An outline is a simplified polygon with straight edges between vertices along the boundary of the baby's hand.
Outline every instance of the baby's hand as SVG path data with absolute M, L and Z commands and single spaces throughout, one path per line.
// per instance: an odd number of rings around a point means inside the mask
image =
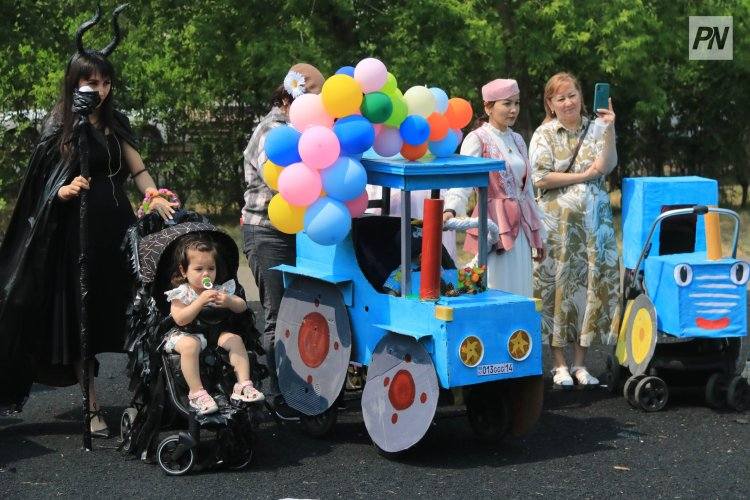
M 218 292 L 214 290 L 210 289 L 206 289 L 199 295 L 198 300 L 203 306 L 211 302 L 215 302 L 216 296 Z
M 224 292 L 215 291 L 216 294 L 213 300 L 214 305 L 221 308 L 225 308 L 229 307 L 229 295 Z

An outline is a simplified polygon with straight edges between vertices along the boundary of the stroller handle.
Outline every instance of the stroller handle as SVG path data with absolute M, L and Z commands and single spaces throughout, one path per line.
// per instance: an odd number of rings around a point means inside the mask
M 693 214 L 698 215 L 704 215 L 710 212 L 718 213 L 720 215 L 727 215 L 733 218 L 735 223 L 734 227 L 732 249 L 732 258 L 736 258 L 739 234 L 740 219 L 737 213 L 728 209 L 703 205 L 696 205 L 689 208 L 684 208 L 669 210 L 660 214 L 654 221 L 651 227 L 634 270 L 637 273 L 643 261 L 650 250 L 652 237 L 658 225 L 665 219 L 676 216 Z

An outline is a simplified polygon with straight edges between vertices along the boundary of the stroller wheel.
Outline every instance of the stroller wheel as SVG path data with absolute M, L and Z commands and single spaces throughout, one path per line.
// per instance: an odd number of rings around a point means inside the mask
M 160 444 L 157 451 L 157 456 L 159 464 L 166 474 L 175 476 L 187 474 L 194 465 L 195 457 L 194 449 L 180 445 L 180 439 L 179 435 L 171 435 L 163 440 Z
M 338 413 L 335 402 L 333 406 L 322 413 L 323 414 L 312 416 L 302 415 L 300 419 L 304 432 L 312 437 L 318 438 L 323 437 L 332 431 L 337 421 L 337 413 Z
M 661 410 L 666 406 L 668 399 L 668 388 L 666 382 L 661 378 L 653 376 L 647 376 L 640 380 L 637 385 L 635 391 L 635 398 L 643 410 L 647 412 L 655 412 Z
M 715 409 L 719 409 L 723 407 L 725 402 L 725 394 L 727 391 L 726 377 L 722 373 L 716 372 L 711 375 L 708 379 L 705 390 L 705 399 L 708 406 Z
M 236 460 L 232 462 L 227 464 L 227 469 L 236 471 L 237 470 L 241 470 L 247 467 L 252 461 L 254 454 L 253 449 L 247 449 L 242 456 L 237 458 Z
M 727 402 L 730 407 L 737 411 L 743 411 L 747 408 L 750 397 L 750 387 L 746 379 L 740 376 L 736 376 L 732 378 L 727 391 Z
M 639 381 L 645 377 L 642 375 L 638 375 L 636 376 L 632 376 L 627 379 L 623 387 L 623 396 L 633 408 L 640 408 L 637 400 L 635 394 L 636 387 Z
M 123 449 L 128 451 L 131 443 L 132 437 L 130 434 L 132 426 L 137 414 L 137 410 L 133 407 L 129 407 L 124 410 L 121 416 L 120 427 L 120 436 L 123 443 Z

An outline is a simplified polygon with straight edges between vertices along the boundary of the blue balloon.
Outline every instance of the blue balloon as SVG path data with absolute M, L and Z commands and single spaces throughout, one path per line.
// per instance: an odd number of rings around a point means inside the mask
M 455 131 L 449 129 L 447 134 L 441 141 L 429 141 L 428 148 L 432 154 L 437 157 L 447 157 L 453 155 L 459 143 L 459 138 Z
M 302 133 L 289 126 L 280 126 L 272 129 L 266 137 L 264 147 L 267 157 L 275 164 L 281 166 L 287 166 L 293 163 L 300 162 L 301 158 L 298 151 L 298 144 Z
M 341 156 L 334 164 L 320 172 L 324 190 L 328 196 L 336 200 L 344 202 L 351 200 L 359 196 L 365 189 L 367 182 L 367 175 L 366 171 L 360 162 L 347 156 Z
M 320 198 L 306 209 L 304 220 L 304 229 L 309 238 L 320 245 L 334 245 L 344 240 L 348 234 L 351 228 L 351 216 L 349 211 L 345 204 L 326 196 Z
M 341 148 L 343 154 L 349 155 L 360 154 L 367 150 L 372 146 L 375 139 L 375 130 L 371 123 L 364 117 L 357 115 L 352 115 L 337 120 L 333 128 L 334 132 L 338 138 Z
M 403 141 L 410 145 L 415 146 L 422 144 L 428 139 L 430 132 L 430 127 L 428 121 L 423 117 L 419 115 L 409 115 L 404 119 L 399 128 L 400 134 Z
M 352 77 L 353 79 L 355 68 L 352 66 L 343 66 L 336 71 L 336 74 L 345 74 Z
M 435 98 L 436 102 L 436 111 L 439 113 L 444 114 L 447 109 L 449 99 L 447 93 L 441 89 L 436 87 L 432 87 L 429 89 Z

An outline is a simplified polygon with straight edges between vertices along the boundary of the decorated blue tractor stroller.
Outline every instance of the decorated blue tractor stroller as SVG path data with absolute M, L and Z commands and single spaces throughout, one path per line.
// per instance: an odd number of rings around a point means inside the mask
M 236 279 L 239 257 L 238 249 L 232 238 L 215 227 L 204 217 L 194 213 L 181 211 L 175 214 L 174 223 L 166 226 L 156 214 L 147 215 L 129 229 L 128 244 L 134 272 L 137 279 L 134 301 L 129 312 L 129 335 L 126 348 L 129 356 L 130 389 L 134 392 L 130 407 L 124 410 L 121 419 L 121 449 L 143 459 L 156 460 L 168 475 L 181 475 L 193 471 L 222 466 L 231 469 L 239 469 L 248 465 L 253 456 L 255 417 L 258 406 L 233 402 L 230 397 L 235 378 L 226 351 L 217 345 L 216 338 L 220 332 L 211 327 L 224 319 L 221 314 L 227 310 L 205 307 L 198 318 L 206 327 L 208 346 L 201 354 L 201 378 L 219 406 L 219 412 L 200 416 L 188 406 L 187 385 L 181 373 L 179 355 L 164 352 L 165 335 L 175 324 L 170 315 L 164 291 L 170 289 L 170 272 L 173 268 L 174 248 L 181 237 L 196 232 L 206 233 L 216 243 L 230 279 Z M 246 346 L 255 350 L 248 353 L 254 370 L 253 377 L 256 382 L 263 374 L 256 355 L 260 350 L 252 314 L 249 309 L 232 331 L 241 332 Z M 211 430 L 216 438 L 204 443 L 201 436 Z M 166 429 L 176 429 L 161 440 L 160 432 Z M 244 292 L 238 282 L 235 294 L 244 298 Z
M 532 427 L 542 411 L 542 377 L 540 317 L 533 299 L 481 287 L 473 293 L 444 294 L 433 300 L 422 300 L 416 293 L 425 270 L 412 271 L 413 245 L 410 194 L 411 190 L 432 190 L 435 199 L 440 188 L 479 187 L 479 234 L 487 234 L 487 173 L 505 168 L 502 161 L 456 156 L 428 161 L 363 160 L 370 184 L 383 186 L 383 199 L 373 204 L 381 207 L 383 215 L 354 218 L 351 233 L 340 243 L 330 246 L 318 245 L 301 232 L 297 237 L 296 266 L 279 266 L 286 288 L 277 321 L 275 356 L 280 388 L 287 403 L 303 414 L 303 424 L 309 432 L 320 436 L 332 428 L 345 388 L 358 389 L 351 373 L 360 374 L 365 381 L 361 396 L 361 408 L 368 433 L 379 450 L 387 454 L 404 451 L 421 440 L 432 423 L 439 401 L 455 402 L 451 389 L 462 389 L 470 424 L 479 437 L 495 440 L 509 433 L 520 435 Z M 401 218 L 389 216 L 390 189 L 402 189 Z M 457 283 L 458 270 L 443 248 L 444 282 Z M 400 289 L 396 296 L 387 293 L 383 282 L 400 266 Z M 486 238 L 480 238 L 479 265 L 485 265 L 488 248 Z M 475 282 L 484 278 L 477 274 Z
M 615 352 L 607 361 L 610 388 L 619 388 L 624 380 L 623 395 L 632 406 L 648 411 L 658 411 L 668 403 L 670 385 L 692 386 L 705 385 L 705 401 L 712 407 L 729 406 L 740 411 L 748 404 L 748 383 L 738 375 L 742 342 L 747 333 L 747 285 L 750 269 L 749 263 L 736 259 L 740 220 L 734 211 L 718 208 L 718 187 L 716 181 L 697 177 L 673 177 L 668 178 L 628 178 L 623 181 L 623 253 L 625 269 L 623 284 L 624 316 Z M 722 256 L 719 222 L 719 215 L 734 218 L 734 236 L 730 256 Z

